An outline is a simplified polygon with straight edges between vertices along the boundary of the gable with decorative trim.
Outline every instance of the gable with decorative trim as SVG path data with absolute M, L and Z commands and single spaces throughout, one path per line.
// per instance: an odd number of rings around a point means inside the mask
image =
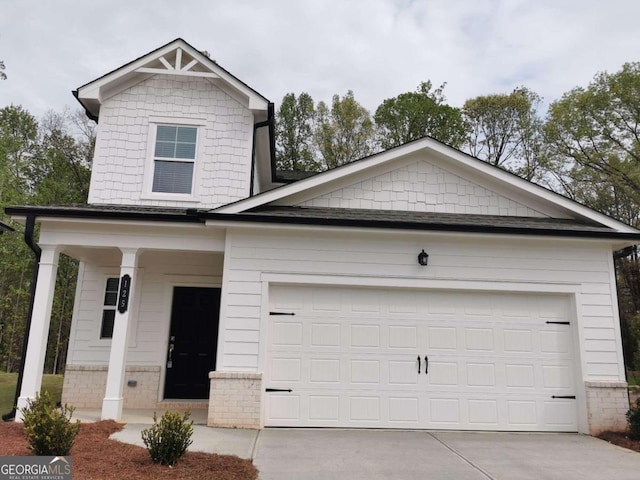
M 545 215 L 516 201 L 453 173 L 426 160 L 420 160 L 413 163 L 299 203 L 298 206 L 315 207 L 326 207 L 448 213 L 520 216 L 534 217 Z

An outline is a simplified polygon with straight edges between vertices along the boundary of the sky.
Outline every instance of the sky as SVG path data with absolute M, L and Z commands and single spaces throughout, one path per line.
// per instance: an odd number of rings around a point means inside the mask
M 181 0 L 0 0 L 0 60 L 5 62 L 7 79 L 0 82 L 0 108 L 11 104 L 20 105 L 39 118 L 48 111 L 80 108 L 70 91 L 180 36 L 199 50 L 206 50 L 218 63 L 278 106 L 286 92 L 309 92 L 315 101 L 330 102 L 332 95 L 353 90 L 356 99 L 373 113 L 383 100 L 415 89 L 421 81 L 431 80 L 435 87 L 446 82 L 444 93 L 450 105 L 461 107 L 466 99 L 494 93 L 507 93 L 523 85 L 543 96 L 543 108 L 576 86 L 587 86 L 597 72 L 617 72 L 625 62 L 640 61 L 640 0 Z

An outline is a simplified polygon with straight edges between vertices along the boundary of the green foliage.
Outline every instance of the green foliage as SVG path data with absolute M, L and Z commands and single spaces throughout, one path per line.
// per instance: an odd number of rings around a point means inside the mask
M 316 111 L 316 121 L 315 140 L 325 168 L 331 169 L 364 157 L 372 153 L 373 148 L 374 128 L 369 112 L 355 100 L 353 92 L 349 90 L 345 96 L 334 95 L 330 109 L 324 102 L 318 103 Z
M 50 112 L 39 122 L 28 112 L 21 107 L 13 105 L 0 109 L 0 220 L 15 227 L 17 231 L 13 233 L 4 233 L 0 239 L 0 368 L 8 372 L 16 371 L 19 365 L 25 320 L 28 308 L 34 257 L 22 238 L 23 227 L 13 223 L 4 213 L 4 207 L 11 205 L 85 203 L 89 184 L 91 159 L 95 140 L 95 126 L 82 114 L 65 112 L 60 114 Z M 47 371 L 60 372 L 63 364 L 72 312 L 78 262 L 62 255 L 59 262 L 58 277 L 54 298 L 49 347 L 46 360 Z
M 315 109 L 312 97 L 304 91 L 298 97 L 293 93 L 286 94 L 276 115 L 276 146 L 277 160 L 276 165 L 278 170 L 297 171 L 320 171 L 321 164 L 315 159 L 313 137 Z
M 524 160 L 525 164 L 531 164 L 522 171 L 527 173 L 527 178 L 533 178 L 533 162 L 539 157 L 537 149 L 540 139 L 541 123 L 536 113 L 537 106 L 541 100 L 537 94 L 524 87 L 519 87 L 509 94 L 496 94 L 481 96 L 467 100 L 463 107 L 464 116 L 469 128 L 468 147 L 471 155 L 498 166 L 505 166 L 511 160 L 517 163 L 512 169 L 521 167 L 517 161 Z
M 65 405 L 57 409 L 55 402 L 46 390 L 42 395 L 37 395 L 35 399 L 28 401 L 28 406 L 22 410 L 25 435 L 31 451 L 36 455 L 43 455 L 47 456 L 54 455 L 63 456 L 69 454 L 80 427 L 80 421 L 71 424 L 71 419 L 74 409 Z
M 154 412 L 154 424 L 148 429 L 142 430 L 142 439 L 149 452 L 153 462 L 171 466 L 175 465 L 180 457 L 184 455 L 188 447 L 192 442 L 191 437 L 193 433 L 193 421 L 188 421 L 190 417 L 190 412 L 186 412 L 182 418 L 179 413 L 167 411 L 162 416 L 159 422 Z
M 640 399 L 637 399 L 635 405 L 630 407 L 626 414 L 628 425 L 629 432 L 631 437 L 636 440 L 640 440 Z
M 544 129 L 546 141 L 557 165 L 569 165 L 570 192 L 578 200 L 598 210 L 637 225 L 640 220 L 640 135 L 640 63 L 626 63 L 618 73 L 610 74 L 605 72 L 596 75 L 587 88 L 576 87 L 551 104 Z
M 5 67 L 4 61 L 0 61 L 0 80 L 6 80 L 7 78 L 7 76 L 5 72 L 4 73 Z
M 428 81 L 420 84 L 415 92 L 407 92 L 386 100 L 377 108 L 374 117 L 378 133 L 378 143 L 382 149 L 388 149 L 426 136 L 430 136 L 444 143 L 457 148 L 463 144 L 466 138 L 466 127 L 460 110 L 446 104 L 443 92 L 446 83 L 432 91 L 432 83 Z

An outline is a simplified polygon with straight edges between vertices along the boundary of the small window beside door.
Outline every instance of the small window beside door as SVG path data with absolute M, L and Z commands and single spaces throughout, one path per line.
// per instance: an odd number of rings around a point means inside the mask
M 115 277 L 111 277 L 107 278 L 104 297 L 102 317 L 100 332 L 100 339 L 112 339 L 113 333 L 119 285 L 119 278 Z

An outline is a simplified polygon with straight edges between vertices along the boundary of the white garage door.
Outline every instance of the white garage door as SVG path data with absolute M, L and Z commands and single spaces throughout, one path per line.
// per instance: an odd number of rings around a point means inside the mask
M 271 289 L 267 356 L 265 368 L 265 426 L 306 426 L 547 431 L 577 431 L 574 366 L 569 301 L 565 296 L 463 292 L 278 286 Z

